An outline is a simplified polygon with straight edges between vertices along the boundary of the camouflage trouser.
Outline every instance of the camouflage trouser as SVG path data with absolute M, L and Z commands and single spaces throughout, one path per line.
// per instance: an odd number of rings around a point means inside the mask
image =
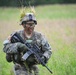
M 14 71 L 15 75 L 39 75 L 39 71 L 37 66 L 35 65 L 31 66 L 29 69 L 27 68 L 23 65 L 15 64 Z

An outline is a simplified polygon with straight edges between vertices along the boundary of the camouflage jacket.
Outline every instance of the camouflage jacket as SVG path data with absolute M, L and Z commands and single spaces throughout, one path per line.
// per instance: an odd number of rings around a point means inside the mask
M 33 42 L 39 47 L 42 52 L 42 53 L 48 60 L 50 58 L 52 51 L 51 53 L 51 48 L 49 44 L 48 43 L 48 42 L 45 38 L 41 33 L 37 32 L 34 31 L 32 36 L 29 38 L 26 37 L 26 35 L 24 35 L 24 30 L 19 30 L 21 31 L 17 31 L 24 40 L 24 41 L 29 42 Z M 6 53 L 10 52 L 8 53 L 12 53 L 11 52 L 7 50 L 10 50 L 8 49 L 11 45 L 11 43 L 9 39 L 7 40 L 5 40 L 4 43 L 4 47 L 3 51 Z M 11 34 L 11 36 L 12 36 L 12 35 Z M 14 44 L 14 43 L 13 42 L 13 44 Z M 16 46 L 16 45 L 15 44 L 15 46 Z M 16 49 L 16 48 L 15 47 L 15 49 Z

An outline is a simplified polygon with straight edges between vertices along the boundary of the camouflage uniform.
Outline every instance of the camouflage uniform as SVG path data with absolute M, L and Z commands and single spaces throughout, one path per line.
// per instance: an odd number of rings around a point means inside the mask
M 27 42 L 31 43 L 32 44 L 31 42 L 36 43 L 42 52 L 43 56 L 47 57 L 46 58 L 46 62 L 50 57 L 52 52 L 51 53 L 51 48 L 48 43 L 44 36 L 40 33 L 34 31 L 33 34 L 31 38 L 27 38 L 25 34 L 24 36 L 24 30 L 19 30 L 21 31 L 17 31 L 23 39 Z M 28 66 L 28 63 L 31 64 L 31 62 L 29 62 L 27 63 L 26 61 L 22 62 L 16 62 L 15 60 L 14 65 L 15 63 L 14 69 L 15 75 L 36 75 L 40 75 L 38 74 L 39 72 L 38 68 L 36 64 L 39 64 L 37 63 L 30 66 Z M 14 54 L 17 53 L 17 45 L 18 47 L 17 43 L 13 43 L 13 44 L 9 41 L 11 40 L 6 40 L 4 43 L 4 49 L 3 49 L 5 53 L 9 53 L 9 54 L 13 53 Z M 34 57 L 30 57 L 28 60 L 32 61 L 33 63 L 35 59 Z M 22 57 L 23 53 L 22 55 L 19 55 L 19 57 Z M 24 61 L 22 59 L 19 60 Z M 21 48 L 24 49 L 26 48 Z M 21 45 L 20 44 L 20 46 L 21 46 Z M 12 47 L 11 48 L 11 46 L 12 46 Z M 18 54 L 16 54 L 16 55 L 17 55 Z M 33 72 L 32 73 L 32 71 L 33 71 Z M 33 73 L 34 71 L 34 74 Z

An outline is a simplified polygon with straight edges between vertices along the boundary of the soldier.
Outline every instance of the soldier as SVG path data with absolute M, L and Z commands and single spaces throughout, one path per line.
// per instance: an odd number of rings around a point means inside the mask
M 6 58 L 8 62 L 9 62 L 13 61 L 15 65 L 14 67 L 14 71 L 15 75 L 39 75 L 39 71 L 37 65 L 38 63 L 39 65 L 39 63 L 35 57 L 33 56 L 29 57 L 27 61 L 24 61 L 22 58 L 23 55 L 25 55 L 23 54 L 27 52 L 27 49 L 25 45 L 19 42 L 12 43 L 11 41 L 12 41 L 11 37 L 13 35 L 10 35 L 10 37 L 6 40 L 4 42 L 4 46 L 3 50 L 6 54 Z M 22 18 L 21 23 L 22 27 L 23 25 L 23 30 L 18 31 L 16 32 L 20 34 L 20 35 L 24 40 L 25 41 L 31 44 L 32 46 L 32 43 L 37 45 L 40 49 L 42 54 L 42 57 L 41 57 L 44 62 L 47 63 L 47 62 L 50 57 L 52 52 L 51 53 L 51 48 L 44 36 L 40 33 L 35 31 L 34 30 L 36 24 L 37 26 L 37 22 L 34 14 L 32 13 L 26 13 L 26 15 Z

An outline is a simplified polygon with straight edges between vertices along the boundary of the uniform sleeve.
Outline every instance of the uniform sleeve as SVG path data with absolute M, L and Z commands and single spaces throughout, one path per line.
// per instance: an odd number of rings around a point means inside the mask
M 12 44 L 10 41 L 11 40 L 6 39 L 8 40 L 5 40 L 3 44 L 4 44 L 3 51 L 6 53 L 11 53 L 9 54 L 16 53 L 17 53 L 17 43 Z
M 41 38 L 42 50 L 43 51 L 44 51 L 43 55 L 47 58 L 47 61 L 49 59 L 52 53 L 51 47 L 48 42 L 46 38 L 43 36 Z
M 12 37 L 14 33 L 17 33 L 15 32 L 14 32 L 9 36 L 8 37 L 3 43 L 4 47 L 3 46 L 3 51 L 6 53 L 11 53 L 9 54 L 16 53 L 17 53 L 17 47 L 18 49 L 17 44 L 18 43 L 11 43 L 11 37 Z
M 10 38 L 12 37 L 14 33 L 12 34 L 8 37 L 8 39 L 3 42 L 4 46 L 3 51 L 6 53 L 11 53 L 9 54 L 21 52 L 23 51 L 26 51 L 27 49 L 25 45 L 20 42 L 11 43 L 11 40 L 15 40 Z

